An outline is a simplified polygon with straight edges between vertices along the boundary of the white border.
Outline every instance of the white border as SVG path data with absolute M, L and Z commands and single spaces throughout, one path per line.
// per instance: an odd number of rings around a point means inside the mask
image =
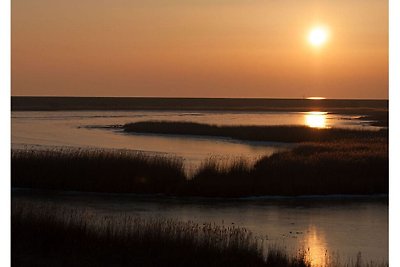
M 0 95 L 1 129 L 1 140 L 0 146 L 1 150 L 0 157 L 1 170 L 0 185 L 0 200 L 2 208 L 0 212 L 1 232 L 0 231 L 1 241 L 1 257 L 1 266 L 10 266 L 10 205 L 10 141 L 10 94 L 11 82 L 10 69 L 11 61 L 10 44 L 11 30 L 10 26 L 11 4 L 9 0 L 0 1 Z
M 400 39 L 399 35 L 400 17 L 400 0 L 390 0 L 389 3 L 389 89 L 389 145 L 389 167 L 390 177 L 389 210 L 389 261 L 391 266 L 400 266 L 400 256 L 397 245 L 399 244 L 400 232 L 399 226 L 400 224 L 400 215 L 399 211 L 400 203 L 400 199 L 398 195 L 400 186 L 399 176 L 400 170 L 399 154 L 400 148 L 400 123 L 400 102 L 399 104 L 400 96 L 400 59 Z
M 390 218 L 389 231 L 389 253 L 390 265 L 395 266 L 400 266 L 400 253 L 397 253 L 400 235 L 400 214 L 399 210 L 400 204 L 400 197 L 395 194 L 399 193 L 400 183 L 400 163 L 399 159 L 400 143 L 400 78 L 400 36 L 399 28 L 400 24 L 400 0 L 389 0 L 389 87 L 390 125 L 389 129 L 390 137 L 390 148 L 389 152 L 390 166 L 390 192 L 389 197 L 390 201 L 389 210 Z M 1 150 L 0 156 L 1 172 L 3 174 L 0 180 L 0 199 L 2 208 L 0 214 L 1 230 L 0 234 L 1 238 L 1 266 L 10 266 L 10 141 L 11 143 L 10 134 L 11 127 L 10 120 L 10 110 L 11 78 L 10 74 L 11 58 L 10 48 L 11 34 L 11 1 L 0 1 L 0 101 L 1 123 L 2 127 L 0 144 Z

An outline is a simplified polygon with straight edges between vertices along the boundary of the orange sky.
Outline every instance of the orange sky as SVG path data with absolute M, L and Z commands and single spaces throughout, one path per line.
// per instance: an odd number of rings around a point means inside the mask
M 323 96 L 330 98 L 388 98 L 388 3 L 384 0 L 323 0 L 315 1 L 279 0 L 153 0 L 143 1 L 121 0 L 12 0 L 12 95 L 131 96 L 210 97 L 283 97 Z M 330 30 L 330 37 L 327 43 L 319 48 L 312 47 L 307 40 L 307 35 L 314 25 L 326 25 Z

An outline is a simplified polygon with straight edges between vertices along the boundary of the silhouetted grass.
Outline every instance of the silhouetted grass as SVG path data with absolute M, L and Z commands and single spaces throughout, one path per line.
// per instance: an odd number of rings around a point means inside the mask
M 47 189 L 72 190 L 102 192 L 141 193 L 169 193 L 177 189 L 177 185 L 186 181 L 182 160 L 177 158 L 156 156 L 150 156 L 140 153 L 132 153 L 134 152 L 71 149 L 43 151 L 29 150 L 12 150 L 12 187 L 25 187 Z
M 12 266 L 19 266 L 309 266 L 301 260 L 287 257 L 284 265 L 272 265 L 265 261 L 262 252 L 262 244 L 253 237 L 252 233 L 245 229 L 234 226 L 220 226 L 213 224 L 206 224 L 200 225 L 191 221 L 185 222 L 163 219 L 143 219 L 126 215 L 97 215 L 83 210 L 29 205 L 14 205 L 12 209 Z
M 145 219 L 121 213 L 115 213 L 108 215 L 95 213 L 88 210 L 53 205 L 14 201 L 12 205 L 11 224 L 11 258 L 12 266 L 97 266 L 259 266 L 282 267 L 311 267 L 310 261 L 312 260 L 306 251 L 301 251 L 296 255 L 290 255 L 283 249 L 270 245 L 266 247 L 262 239 L 256 239 L 249 230 L 232 225 L 219 225 L 212 223 L 198 224 L 192 221 L 185 222 L 160 218 L 149 218 Z M 345 266 L 359 267 L 366 266 L 371 267 L 388 266 L 387 262 L 378 264 L 370 262 L 364 264 L 359 253 L 356 261 L 343 264 L 337 259 L 327 256 L 323 267 L 336 267 Z
M 188 189 L 189 195 L 229 197 L 261 195 L 316 195 L 339 194 L 388 194 L 388 151 L 386 140 L 376 139 L 365 143 L 346 141 L 340 141 L 332 143 L 315 143 L 303 144 L 290 151 L 276 153 L 269 157 L 264 157 L 259 160 L 251 167 L 246 166 L 245 162 L 236 162 L 230 166 L 222 168 L 214 162 L 207 163 L 193 176 Z
M 242 140 L 253 141 L 280 142 L 331 142 L 336 140 L 349 139 L 358 139 L 356 140 L 375 138 L 384 138 L 388 136 L 387 128 L 377 131 L 355 130 L 334 128 L 328 129 L 312 128 L 305 126 L 222 126 L 205 124 L 190 122 L 147 121 L 131 123 L 123 125 L 124 132 L 164 134 L 185 135 L 212 136 L 225 137 Z
M 42 152 L 18 150 L 12 152 L 12 187 L 105 192 L 138 193 L 156 193 L 179 196 L 235 197 L 269 195 L 291 195 L 364 194 L 388 194 L 388 146 L 386 138 L 372 138 L 359 141 L 354 139 L 331 142 L 303 143 L 291 150 L 260 158 L 253 166 L 242 160 L 237 160 L 227 164 L 214 159 L 207 160 L 191 177 L 185 176 L 182 163 L 179 159 L 154 156 L 146 156 L 142 154 L 98 151 L 71 150 Z

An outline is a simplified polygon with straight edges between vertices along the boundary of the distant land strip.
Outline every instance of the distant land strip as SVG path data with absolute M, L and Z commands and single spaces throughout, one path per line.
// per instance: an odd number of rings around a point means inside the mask
M 353 111 L 374 110 L 388 111 L 388 100 L 357 100 L 335 99 L 314 100 L 302 99 L 234 98 L 172 98 L 150 97 L 46 97 L 24 96 L 11 96 L 11 107 L 13 111 L 36 111 L 67 110 L 214 110 L 218 111 L 222 110 L 253 111 L 310 111 L 321 110 L 329 112 L 342 111 L 339 113 L 353 113 Z

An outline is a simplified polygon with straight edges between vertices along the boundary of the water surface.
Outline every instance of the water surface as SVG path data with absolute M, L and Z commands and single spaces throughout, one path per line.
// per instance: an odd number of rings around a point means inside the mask
M 175 111 L 29 111 L 12 111 L 12 148 L 23 148 L 30 147 L 45 149 L 56 146 L 65 146 L 85 148 L 100 148 L 138 150 L 148 153 L 163 154 L 175 156 L 183 158 L 188 170 L 194 170 L 205 160 L 211 157 L 226 159 L 235 158 L 247 158 L 250 162 L 259 158 L 290 147 L 290 144 L 266 142 L 250 142 L 234 140 L 227 138 L 163 135 L 145 134 L 126 134 L 119 129 L 109 130 L 89 127 L 96 126 L 121 125 L 126 123 L 151 120 L 162 121 L 186 121 L 222 125 L 303 125 L 324 128 L 330 127 L 375 129 L 379 128 L 370 125 L 368 121 L 362 120 L 357 116 L 330 114 L 323 112 L 221 112 L 199 111 L 195 112 Z
M 380 262 L 388 260 L 388 207 L 386 198 L 311 198 L 305 199 L 291 198 L 237 200 L 210 200 L 144 197 L 104 194 L 62 193 L 49 195 L 15 190 L 13 194 L 13 199 L 37 202 L 47 202 L 91 209 L 97 212 L 106 213 L 122 212 L 144 217 L 166 217 L 185 221 L 190 220 L 201 223 L 208 222 L 231 224 L 248 228 L 265 241 L 265 245 L 274 244 L 282 246 L 294 253 L 299 249 L 308 250 L 315 264 L 323 263 L 325 254 L 339 253 L 341 259 L 355 258 L 357 253 L 361 251 L 363 259 Z M 284 143 L 252 142 L 239 141 L 226 138 L 162 135 L 140 134 L 126 134 L 119 130 L 87 128 L 91 126 L 121 125 L 126 123 L 151 120 L 176 121 L 186 121 L 222 125 L 305 125 L 310 127 L 327 128 L 332 127 L 366 129 L 373 130 L 378 128 L 370 125 L 369 121 L 361 120 L 359 116 L 330 114 L 323 112 L 265 112 L 155 111 L 38 111 L 32 112 L 12 111 L 12 148 L 51 149 L 55 147 L 69 147 L 137 150 L 149 153 L 178 156 L 183 158 L 189 171 L 195 169 L 205 159 L 212 157 L 227 159 L 234 157 L 244 157 L 254 160 L 292 146 Z

